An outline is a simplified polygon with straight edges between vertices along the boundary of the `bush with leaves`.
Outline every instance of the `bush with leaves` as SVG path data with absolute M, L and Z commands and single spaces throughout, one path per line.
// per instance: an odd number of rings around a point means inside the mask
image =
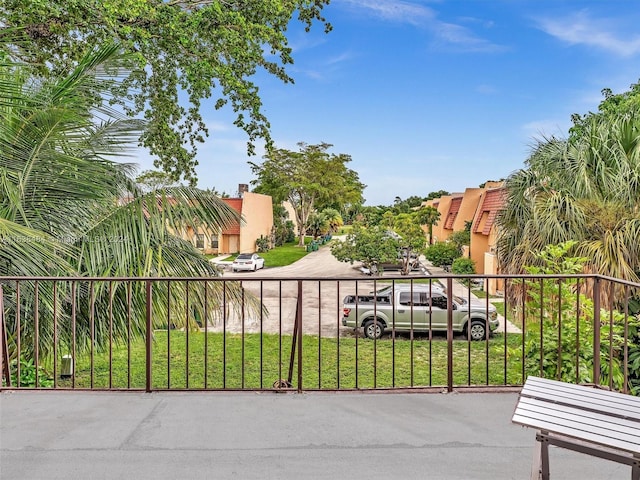
M 425 258 L 433 265 L 437 267 L 448 265 L 452 265 L 453 261 L 460 256 L 460 249 L 455 244 L 448 242 L 437 242 L 427 247 L 425 254 Z
M 528 374 L 539 375 L 568 382 L 593 383 L 595 327 L 594 301 L 585 294 L 586 287 L 584 279 L 557 279 L 530 280 L 519 283 L 520 293 L 526 300 L 524 306 L 525 352 L 525 369 Z M 600 383 L 621 390 L 625 389 L 624 380 L 625 327 L 628 340 L 629 376 L 627 387 L 634 395 L 640 391 L 640 350 L 638 346 L 640 323 L 637 318 L 614 310 L 600 309 Z M 568 256 L 575 243 L 571 241 L 556 245 L 550 245 L 537 255 L 543 266 L 526 267 L 527 273 L 552 275 L 575 274 L 581 272 L 585 263 L 585 258 Z

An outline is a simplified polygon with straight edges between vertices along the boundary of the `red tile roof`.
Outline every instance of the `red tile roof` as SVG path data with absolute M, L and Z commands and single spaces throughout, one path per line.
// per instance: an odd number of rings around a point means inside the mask
M 461 195 L 460 197 L 456 197 L 452 199 L 450 205 L 448 214 L 447 214 L 444 226 L 445 229 L 452 229 L 455 220 L 460 209 L 463 198 Z
M 476 217 L 472 230 L 475 233 L 481 233 L 484 235 L 489 235 L 498 213 L 505 208 L 506 198 L 506 188 L 498 188 L 496 189 L 489 190 L 485 193 L 482 205 Z M 488 214 L 480 232 L 480 224 L 482 219 L 485 215 L 485 213 Z
M 243 198 L 222 198 L 223 201 L 232 208 L 240 214 L 242 213 L 242 208 Z M 240 235 L 240 223 L 236 221 L 233 226 L 223 230 L 222 233 L 224 235 Z

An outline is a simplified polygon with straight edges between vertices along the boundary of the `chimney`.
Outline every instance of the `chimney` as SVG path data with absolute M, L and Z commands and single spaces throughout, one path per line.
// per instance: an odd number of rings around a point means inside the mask
M 243 197 L 245 192 L 249 192 L 249 185 L 247 184 L 239 184 L 238 187 L 238 195 L 241 199 Z

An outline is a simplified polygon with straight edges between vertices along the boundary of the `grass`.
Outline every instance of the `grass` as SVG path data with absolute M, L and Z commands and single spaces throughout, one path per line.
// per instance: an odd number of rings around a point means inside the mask
M 243 337 L 235 334 L 171 331 L 156 331 L 153 347 L 152 383 L 155 389 L 209 388 L 249 389 L 270 388 L 276 380 L 288 378 L 292 336 L 247 334 Z M 321 338 L 309 335 L 303 337 L 303 388 L 335 389 L 437 386 L 447 386 L 447 342 L 440 336 L 430 342 L 425 336 L 412 340 L 404 336 L 393 341 L 389 338 L 375 341 L 359 338 Z M 523 383 L 520 355 L 505 355 L 505 337 L 497 334 L 488 342 L 470 342 L 460 339 L 453 342 L 454 385 L 498 385 Z M 114 388 L 145 388 L 145 349 L 144 340 L 131 344 L 130 370 L 126 345 L 115 349 L 113 355 L 112 384 Z M 94 353 L 93 388 L 109 388 L 109 354 Z M 77 358 L 75 388 L 91 387 L 91 364 L 88 356 Z M 521 347 L 522 336 L 510 333 L 507 338 L 507 351 Z M 294 388 L 297 382 L 297 356 L 291 376 Z M 71 386 L 70 380 L 64 380 L 59 386 Z
M 292 242 L 272 249 L 266 252 L 260 253 L 260 254 L 265 260 L 265 266 L 270 267 L 277 267 L 290 265 L 303 257 L 307 254 L 306 248 L 298 246 L 297 242 Z

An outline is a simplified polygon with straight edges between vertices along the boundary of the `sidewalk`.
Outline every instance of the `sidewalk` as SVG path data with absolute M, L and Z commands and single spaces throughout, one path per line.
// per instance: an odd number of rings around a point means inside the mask
M 164 479 L 296 479 L 376 479 L 499 480 L 529 478 L 536 432 L 514 425 L 510 421 L 517 399 L 517 393 L 488 394 L 311 393 L 303 394 L 184 392 L 159 393 L 55 392 L 5 392 L 0 395 L 0 478 L 13 480 Z M 629 478 L 628 467 L 595 458 L 552 448 L 550 464 L 553 478 L 606 479 Z

